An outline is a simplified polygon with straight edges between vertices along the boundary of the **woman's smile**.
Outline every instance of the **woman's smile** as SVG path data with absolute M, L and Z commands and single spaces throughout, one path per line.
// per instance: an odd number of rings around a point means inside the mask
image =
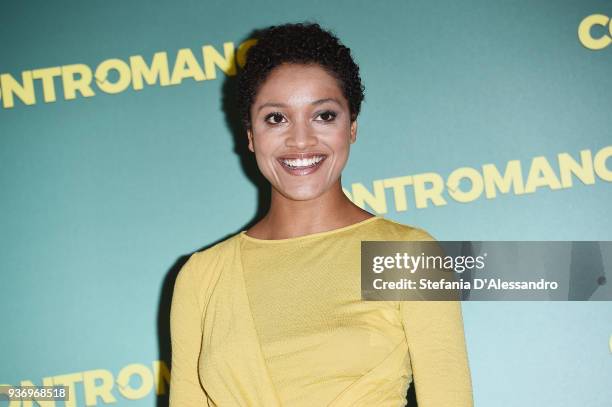
M 327 157 L 327 155 L 318 153 L 307 153 L 303 154 L 297 154 L 285 155 L 277 159 L 283 169 L 292 176 L 301 176 L 308 175 L 316 171 L 320 168 Z

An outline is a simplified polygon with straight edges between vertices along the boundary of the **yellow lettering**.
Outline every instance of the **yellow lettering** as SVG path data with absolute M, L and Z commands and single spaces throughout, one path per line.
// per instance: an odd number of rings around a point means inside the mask
M 77 407 L 76 399 L 77 401 L 76 392 L 76 388 L 75 383 L 83 381 L 83 375 L 80 373 L 74 373 L 72 374 L 61 375 L 53 377 L 53 384 L 60 385 L 68 386 L 68 390 L 69 396 L 68 400 L 64 401 L 66 407 Z
M 167 393 L 166 389 L 170 382 L 170 373 L 168 368 L 165 362 L 160 360 L 161 361 L 153 361 L 153 370 L 155 379 L 156 393 L 158 395 L 162 395 Z
M 124 91 L 129 85 L 131 81 L 131 71 L 129 66 L 123 61 L 119 59 L 109 59 L 102 62 L 97 68 L 95 74 L 97 85 L 103 91 L 110 94 L 116 94 Z M 110 70 L 114 70 L 117 71 L 119 78 L 115 83 L 109 81 L 108 76 Z
M 131 364 L 124 367 L 119 373 L 117 380 L 120 393 L 126 398 L 131 400 L 143 398 L 150 392 L 153 387 L 153 377 L 151 372 L 145 365 L 139 364 Z M 133 388 L 130 384 L 130 378 L 134 375 L 140 376 L 141 384 L 139 388 Z
M 390 187 L 393 188 L 395 207 L 396 211 L 406 211 L 408 208 L 406 196 L 406 192 L 405 187 L 412 184 L 412 176 L 401 176 L 383 180 L 384 187 L 386 188 Z
M 226 75 L 231 76 L 236 75 L 236 67 L 234 61 L 234 45 L 231 41 L 224 43 L 224 56 L 221 56 L 217 50 L 212 45 L 207 45 L 203 47 L 203 56 L 204 60 L 206 77 L 209 79 L 216 79 L 216 73 L 215 66 L 218 66 Z
M 414 191 L 416 204 L 416 208 L 426 208 L 428 205 L 427 201 L 431 200 L 434 205 L 438 206 L 442 206 L 447 204 L 446 200 L 441 195 L 444 188 L 444 182 L 441 176 L 436 173 L 421 173 L 413 176 Z M 425 186 L 426 183 L 432 184 L 431 188 L 427 189 Z
M 149 85 L 155 84 L 159 77 L 160 86 L 168 86 L 170 83 L 168 61 L 166 52 L 159 52 L 154 54 L 150 67 L 148 67 L 142 56 L 138 55 L 130 57 L 130 63 L 132 75 L 132 85 L 135 90 L 143 90 L 143 79 Z
M 484 183 L 481 174 L 473 168 L 467 167 L 463 167 L 455 170 L 451 173 L 447 181 L 447 187 L 449 191 L 449 195 L 458 202 L 467 203 L 476 200 L 482 193 L 484 189 Z M 471 187 L 469 191 L 462 191 L 460 187 L 461 181 L 463 178 L 469 179 L 471 183 Z
M 525 193 L 533 193 L 538 187 L 547 186 L 554 190 L 561 188 L 561 184 L 544 156 L 538 156 L 533 159 L 528 176 L 525 188 Z
M 51 67 L 49 68 L 37 69 L 32 71 L 32 75 L 33 79 L 41 79 L 42 83 L 43 91 L 43 98 L 46 103 L 52 102 L 56 102 L 56 94 L 55 89 L 54 82 L 53 78 L 61 75 L 61 67 Z
M 603 148 L 595 155 L 594 162 L 594 167 L 595 171 L 600 178 L 605 181 L 612 182 L 612 170 L 607 167 L 606 164 L 607 159 L 612 156 L 612 146 L 608 146 Z
M 240 44 L 236 53 L 236 61 L 238 65 L 242 68 L 246 63 L 246 59 L 247 53 L 250 48 L 257 43 L 257 39 L 250 39 Z
M 363 209 L 366 203 L 376 212 L 380 214 L 387 213 L 387 207 L 384 186 L 382 181 L 373 181 L 374 195 L 370 193 L 364 185 L 360 183 L 356 183 L 352 184 L 352 191 L 355 204 Z
M 31 71 L 24 71 L 22 74 L 22 85 L 10 74 L 0 74 L 0 81 L 2 84 L 2 93 L 3 107 L 8 108 L 14 108 L 14 95 L 18 97 L 25 105 L 33 105 L 36 101 L 33 80 Z
M 610 19 L 606 15 L 598 14 L 593 14 L 583 19 L 579 25 L 578 30 L 578 37 L 582 45 L 587 48 L 593 50 L 600 50 L 608 46 L 612 41 L 612 40 L 609 36 L 605 35 L 597 39 L 592 37 L 591 32 L 592 27 L 596 25 L 605 26 L 609 23 Z
M 494 164 L 486 164 L 482 166 L 485 189 L 485 195 L 487 199 L 495 198 L 497 195 L 497 188 L 502 193 L 509 193 L 511 186 L 516 195 L 520 195 L 524 193 L 524 189 L 522 175 L 521 164 L 519 160 L 512 160 L 507 163 L 503 178 Z
M 76 91 L 80 92 L 83 97 L 93 97 L 95 94 L 90 85 L 93 77 L 91 69 L 87 65 L 81 64 L 73 64 L 71 65 L 66 65 L 62 67 L 62 78 L 64 97 L 67 100 L 76 99 Z M 80 78 L 75 78 L 75 74 L 80 76 Z
M 97 398 L 100 397 L 104 404 L 116 403 L 116 398 L 111 394 L 114 383 L 114 379 L 112 374 L 110 371 L 103 369 L 97 369 L 84 372 L 83 375 L 83 381 L 85 397 L 85 406 L 97 406 Z M 96 384 L 96 380 L 101 380 L 100 384 Z
M 582 181 L 585 184 L 594 184 L 595 182 L 593 164 L 591 153 L 589 150 L 583 150 L 580 152 L 581 158 L 581 164 L 579 164 L 567 153 L 562 153 L 558 155 L 558 159 L 560 172 L 561 182 L 563 188 L 568 188 L 573 185 L 572 174 Z
M 183 79 L 190 77 L 197 81 L 201 81 L 206 79 L 201 67 L 196 60 L 191 50 L 187 48 L 178 51 L 170 82 L 173 85 L 180 84 Z
M 23 400 L 22 403 L 23 407 L 30 407 L 35 404 L 41 407 L 55 407 L 56 405 L 55 400 Z M 44 386 L 53 386 L 53 378 L 47 377 L 42 380 Z M 39 386 L 28 380 L 24 380 L 20 382 L 20 386 Z

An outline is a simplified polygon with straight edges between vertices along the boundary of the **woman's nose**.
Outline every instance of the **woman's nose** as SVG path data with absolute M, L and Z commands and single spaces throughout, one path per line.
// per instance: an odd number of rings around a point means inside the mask
M 312 146 L 317 144 L 318 140 L 316 135 L 313 129 L 308 126 L 304 125 L 295 125 L 290 131 L 290 135 L 286 138 L 286 143 L 288 147 L 293 147 L 302 149 L 306 147 Z

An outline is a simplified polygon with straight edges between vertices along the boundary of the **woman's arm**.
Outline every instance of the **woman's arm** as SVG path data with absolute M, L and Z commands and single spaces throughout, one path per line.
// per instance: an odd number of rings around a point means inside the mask
M 409 350 L 417 399 L 419 407 L 473 407 L 473 402 L 471 378 L 465 342 L 461 309 L 461 303 L 456 301 L 400 301 L 400 311 Z
M 198 373 L 198 360 L 201 348 L 202 339 L 201 318 L 201 310 L 194 290 L 196 286 L 193 275 L 196 267 L 195 254 L 187 261 L 178 274 L 174 287 L 170 316 L 170 323 L 172 354 L 169 407 L 199 407 L 208 405 L 206 396 L 200 384 Z
M 473 407 L 472 385 L 464 333 L 463 320 L 460 301 L 424 301 L 400 301 L 400 313 L 410 353 L 414 384 L 419 407 Z M 431 235 L 420 229 L 414 229 L 407 240 L 430 241 L 436 241 Z

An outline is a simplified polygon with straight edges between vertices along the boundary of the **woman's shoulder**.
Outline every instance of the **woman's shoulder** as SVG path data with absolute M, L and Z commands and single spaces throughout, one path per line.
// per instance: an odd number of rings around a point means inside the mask
M 239 237 L 238 233 L 230 236 L 222 240 L 207 247 L 194 252 L 190 256 L 190 260 L 192 257 L 194 262 L 209 262 L 213 260 L 217 259 L 225 254 L 230 253 L 234 247 L 233 245 Z
M 380 222 L 376 222 L 375 229 L 385 240 L 399 240 L 422 241 L 434 241 L 436 240 L 429 232 L 422 228 L 414 225 L 406 224 L 386 218 L 381 218 Z
M 193 284 L 201 288 L 203 285 L 207 286 L 211 284 L 218 273 L 217 272 L 225 261 L 233 255 L 234 244 L 239 235 L 233 235 L 228 238 L 203 249 L 194 252 L 188 256 L 187 260 L 180 269 L 177 276 L 177 281 L 190 281 L 186 284 Z

